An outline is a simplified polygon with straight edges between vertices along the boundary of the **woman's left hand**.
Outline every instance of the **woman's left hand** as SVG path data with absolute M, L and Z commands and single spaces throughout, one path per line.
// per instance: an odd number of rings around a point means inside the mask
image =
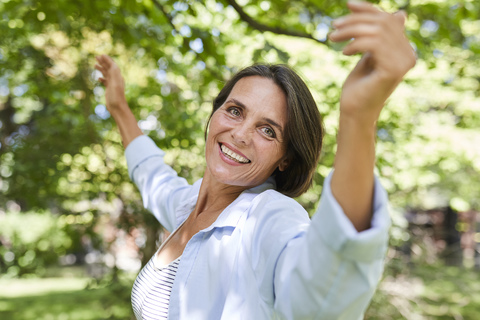
M 345 81 L 340 102 L 340 108 L 342 116 L 348 116 L 360 121 L 375 122 L 386 100 L 400 82 L 405 74 L 415 65 L 416 57 L 414 51 L 405 35 L 404 28 L 406 16 L 404 12 L 398 12 L 394 14 L 383 12 L 367 2 L 351 1 L 347 4 L 352 14 L 335 20 L 333 24 L 336 29 L 330 36 L 330 41 L 339 42 L 354 39 L 344 48 L 343 53 L 347 55 L 362 53 L 363 56 Z
M 337 141 L 337 151 L 335 159 L 335 168 L 331 182 L 332 193 L 352 223 L 358 231 L 369 229 L 373 208 L 372 202 L 374 187 L 374 179 L 373 172 L 375 160 L 375 124 L 386 100 L 400 82 L 409 69 L 415 65 L 415 54 L 404 33 L 405 14 L 401 12 L 394 14 L 385 13 L 367 2 L 348 2 L 352 14 L 335 20 L 334 25 L 336 29 L 330 36 L 331 41 L 343 41 L 353 39 L 343 50 L 344 54 L 351 55 L 358 53 L 364 54 L 357 65 L 347 78 L 344 84 L 340 102 L 340 120 Z

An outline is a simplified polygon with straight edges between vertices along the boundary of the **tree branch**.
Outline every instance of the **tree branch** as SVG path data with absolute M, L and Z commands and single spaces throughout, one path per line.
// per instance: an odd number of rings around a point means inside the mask
M 178 29 L 173 22 L 173 18 L 171 14 L 167 12 L 163 6 L 157 1 L 159 0 L 153 0 L 154 5 L 162 12 L 167 19 L 168 22 L 172 28 L 174 30 L 178 33 L 180 33 Z M 224 77 L 219 73 L 208 66 L 206 66 L 206 68 L 212 75 L 218 79 L 224 79 Z M 201 60 L 205 62 L 206 58 L 204 54 L 199 54 L 201 53 L 194 52 L 197 57 Z M 186 40 L 184 37 L 184 41 Z
M 164 8 L 157 0 L 153 0 L 154 5 L 162 12 L 167 19 L 167 20 L 170 25 L 174 30 L 178 31 L 176 27 L 173 23 L 173 18 Z
M 277 34 L 290 36 L 310 39 L 318 43 L 325 44 L 319 40 L 315 38 L 310 34 L 296 31 L 289 30 L 277 27 L 273 27 L 260 23 L 248 15 L 238 3 L 234 0 L 226 0 L 226 2 L 234 8 L 237 12 L 242 20 L 255 29 L 262 32 L 268 31 Z

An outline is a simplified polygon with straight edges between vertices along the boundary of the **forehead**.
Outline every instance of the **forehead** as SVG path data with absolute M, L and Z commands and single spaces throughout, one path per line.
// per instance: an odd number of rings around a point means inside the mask
M 244 104 L 248 111 L 257 112 L 267 115 L 271 118 L 275 117 L 277 121 L 279 121 L 284 125 L 286 124 L 287 114 L 287 101 L 285 93 L 283 91 L 273 80 L 259 76 L 249 76 L 241 79 L 236 83 L 228 97 L 227 101 L 234 99 Z

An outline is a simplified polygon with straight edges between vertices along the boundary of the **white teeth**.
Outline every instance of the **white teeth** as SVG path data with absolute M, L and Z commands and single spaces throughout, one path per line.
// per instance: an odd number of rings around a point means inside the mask
M 224 145 L 222 143 L 221 148 L 222 152 L 226 155 L 231 159 L 241 163 L 248 163 L 251 161 L 235 153 Z

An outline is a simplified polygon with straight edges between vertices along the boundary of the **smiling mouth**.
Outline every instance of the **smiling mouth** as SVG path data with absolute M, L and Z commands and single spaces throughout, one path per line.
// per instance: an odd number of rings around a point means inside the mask
M 221 143 L 220 147 L 223 154 L 228 158 L 236 162 L 245 164 L 251 162 L 250 160 L 244 157 L 237 154 L 224 145 L 222 144 Z

